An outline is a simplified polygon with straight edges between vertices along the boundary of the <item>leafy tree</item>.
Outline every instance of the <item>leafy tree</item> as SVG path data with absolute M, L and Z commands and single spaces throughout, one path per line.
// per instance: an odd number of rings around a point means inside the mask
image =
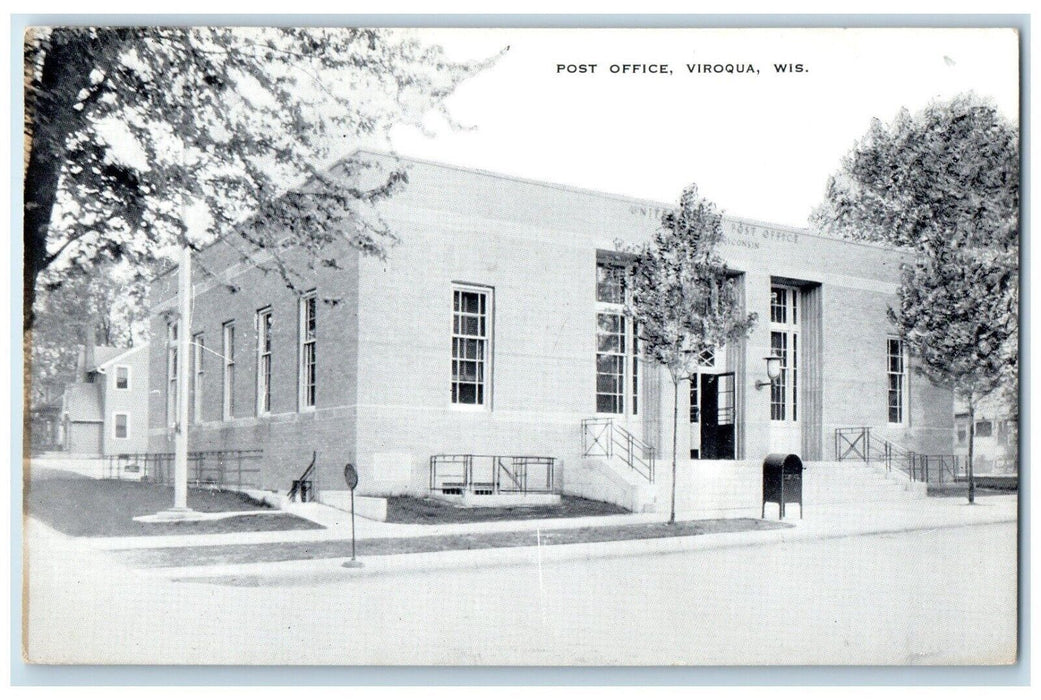
M 671 506 L 669 523 L 675 523 L 678 410 L 678 393 L 680 381 L 688 380 L 697 368 L 699 355 L 708 350 L 719 351 L 725 344 L 748 335 L 757 320 L 756 313 L 744 315 L 733 278 L 716 250 L 722 236 L 722 215 L 713 204 L 700 197 L 696 185 L 692 184 L 684 190 L 677 210 L 666 212 L 653 239 L 635 250 L 630 279 L 631 292 L 626 312 L 633 318 L 645 358 L 667 368 L 674 387 Z
M 444 100 L 461 82 L 486 64 L 450 61 L 439 47 L 423 45 L 406 33 L 367 29 L 281 28 L 62 27 L 27 31 L 24 55 L 26 82 L 24 213 L 24 328 L 32 328 L 38 276 L 57 264 L 89 271 L 100 261 L 148 262 L 166 246 L 203 243 L 186 237 L 188 218 L 200 217 L 211 236 L 235 230 L 245 256 L 259 247 L 278 254 L 272 230 L 291 237 L 293 245 L 317 253 L 331 238 L 340 237 L 367 253 L 381 255 L 393 235 L 377 220 L 365 215 L 368 205 L 390 194 L 406 178 L 402 172 L 390 173 L 370 190 L 351 189 L 327 170 L 331 147 L 341 151 L 357 137 L 378 136 L 397 123 L 419 124 L 432 110 L 446 115 Z M 235 227 L 249 215 L 259 225 Z
M 450 120 L 443 102 L 462 81 L 480 71 L 488 62 L 460 62 L 402 32 L 356 28 L 100 27 L 59 27 L 30 29 L 24 38 L 25 118 L 23 325 L 24 377 L 32 379 L 33 329 L 38 313 L 37 295 L 43 274 L 51 291 L 108 263 L 128 262 L 140 285 L 152 261 L 178 245 L 197 247 L 220 235 L 247 260 L 278 272 L 292 289 L 295 272 L 280 253 L 289 249 L 308 251 L 310 265 L 337 265 L 335 257 L 322 252 L 336 240 L 380 257 L 395 239 L 371 206 L 391 194 L 407 180 L 404 171 L 381 172 L 365 190 L 345 184 L 365 163 L 344 164 L 344 172 L 330 172 L 331 159 L 364 138 L 380 136 L 399 123 L 421 125 L 432 112 Z M 252 256 L 260 248 L 272 257 L 264 264 Z M 36 353 L 36 360 L 47 362 L 48 352 Z M 200 238 L 189 229 L 206 229 Z
M 912 354 L 919 360 L 918 371 L 936 384 L 949 387 L 967 404 L 969 415 L 967 476 L 969 502 L 973 504 L 975 496 L 973 466 L 976 408 L 981 400 L 1017 374 L 1018 356 L 1013 346 L 1018 336 L 1018 280 L 1014 251 L 995 252 L 976 249 L 947 249 L 930 256 L 918 256 L 914 262 L 904 266 L 898 309 L 890 309 L 890 316 Z
M 45 399 L 48 388 L 74 381 L 79 346 L 93 344 L 120 347 L 134 347 L 147 340 L 148 307 L 146 302 L 147 284 L 144 279 L 126 266 L 107 264 L 89 274 L 74 271 L 62 273 L 60 285 L 48 284 L 50 272 L 43 274 L 39 296 L 39 308 L 33 332 L 31 382 L 33 404 Z
M 1018 389 L 1018 332 L 1019 158 L 1018 131 L 988 102 L 968 93 L 947 101 L 936 101 L 914 116 L 904 109 L 890 125 L 874 119 L 867 133 L 844 158 L 838 172 L 829 178 L 825 200 L 811 216 L 811 223 L 819 229 L 849 238 L 887 243 L 913 252 L 914 261 L 904 266 L 898 307 L 889 313 L 912 354 L 919 360 L 917 370 L 938 384 L 951 387 L 973 414 L 980 397 L 996 390 L 1009 399 L 1012 418 L 1019 419 L 1015 399 Z M 975 500 L 972 473 L 973 429 L 969 434 L 969 501 Z

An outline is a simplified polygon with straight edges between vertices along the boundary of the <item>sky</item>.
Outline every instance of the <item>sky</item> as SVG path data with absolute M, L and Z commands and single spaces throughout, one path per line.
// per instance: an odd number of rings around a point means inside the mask
M 791 226 L 805 226 L 810 212 L 822 199 L 827 179 L 875 117 L 889 122 L 903 106 L 915 112 L 933 100 L 972 90 L 991 99 L 1008 119 L 1016 121 L 1019 109 L 1018 36 L 1010 29 L 457 29 L 415 30 L 421 39 L 442 44 L 453 58 L 484 58 L 510 48 L 492 67 L 463 84 L 447 103 L 455 119 L 471 128 L 455 131 L 436 119 L 427 125 L 434 137 L 414 128 L 395 128 L 386 147 L 405 155 L 533 179 L 664 202 L 675 201 L 686 184 L 697 182 L 701 193 L 730 214 Z M 803 72 L 778 73 L 774 64 L 802 64 Z M 574 74 L 557 66 L 596 65 Z M 647 66 L 664 64 L 672 72 L 654 73 Z M 691 72 L 687 65 L 713 66 Z

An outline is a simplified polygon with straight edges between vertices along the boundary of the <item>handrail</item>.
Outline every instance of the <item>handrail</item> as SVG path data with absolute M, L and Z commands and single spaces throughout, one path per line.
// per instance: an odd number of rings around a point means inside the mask
M 301 496 L 301 502 L 314 501 L 315 497 L 313 486 L 313 479 L 309 479 L 315 469 L 317 452 L 313 450 L 312 460 L 298 479 L 293 481 L 292 486 L 287 496 L 290 501 L 294 500 L 298 494 Z
M 556 476 L 556 459 L 552 457 L 530 456 L 455 454 L 443 454 L 430 456 L 430 490 L 452 495 L 461 495 L 466 492 L 481 495 L 508 493 L 559 493 L 559 486 Z
M 583 444 L 583 456 L 601 456 L 609 458 L 617 454 L 625 464 L 652 483 L 654 482 L 655 460 L 655 451 L 653 447 L 635 436 L 624 427 L 616 424 L 613 418 L 592 418 L 582 420 Z
M 912 482 L 923 481 L 927 483 L 934 480 L 943 483 L 945 476 L 949 476 L 951 481 L 958 480 L 960 468 L 964 466 L 962 456 L 950 454 L 922 454 L 908 449 L 896 443 L 872 434 L 870 427 L 843 427 L 835 430 L 835 456 L 837 461 L 851 460 L 882 464 L 888 472 L 895 468 L 906 475 Z

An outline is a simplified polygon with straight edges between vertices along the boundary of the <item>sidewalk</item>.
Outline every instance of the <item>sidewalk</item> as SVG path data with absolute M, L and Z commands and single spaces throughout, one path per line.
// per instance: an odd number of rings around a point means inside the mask
M 794 526 L 780 529 L 662 538 L 574 544 L 544 545 L 368 556 L 363 558 L 363 568 L 345 569 L 340 564 L 350 557 L 350 514 L 319 506 L 308 517 L 324 520 L 328 530 L 207 535 L 88 539 L 94 550 L 132 550 L 274 543 L 343 542 L 343 557 L 157 568 L 138 571 L 144 575 L 186 581 L 207 581 L 237 585 L 260 585 L 266 583 L 313 583 L 341 580 L 349 576 L 365 576 L 422 570 L 518 565 L 541 565 L 552 561 L 649 555 L 734 547 L 756 546 L 821 539 L 1010 522 L 1017 521 L 1017 495 L 1000 495 L 979 497 L 975 506 L 969 506 L 963 498 L 934 498 L 898 503 L 822 506 L 808 510 L 805 519 L 798 519 L 798 506 L 790 507 L 785 523 Z M 576 518 L 434 525 L 405 525 L 357 519 L 357 539 L 408 538 L 500 532 L 530 532 L 537 543 L 540 531 L 662 522 L 668 517 L 658 514 L 633 514 Z M 693 520 L 692 514 L 678 515 L 678 520 Z

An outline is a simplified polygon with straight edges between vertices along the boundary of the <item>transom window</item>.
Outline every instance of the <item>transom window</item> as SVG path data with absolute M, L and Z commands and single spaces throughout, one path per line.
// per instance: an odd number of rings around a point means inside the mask
M 903 342 L 897 337 L 888 337 L 887 342 L 887 369 L 888 423 L 903 423 L 905 416 L 905 367 Z
M 486 288 L 456 287 L 453 291 L 453 307 L 451 400 L 452 404 L 482 406 L 488 403 L 489 368 L 491 355 L 490 334 L 491 290 Z
M 781 359 L 780 375 L 771 383 L 771 420 L 780 421 L 798 421 L 798 301 L 799 289 L 774 285 L 771 289 L 771 354 Z

